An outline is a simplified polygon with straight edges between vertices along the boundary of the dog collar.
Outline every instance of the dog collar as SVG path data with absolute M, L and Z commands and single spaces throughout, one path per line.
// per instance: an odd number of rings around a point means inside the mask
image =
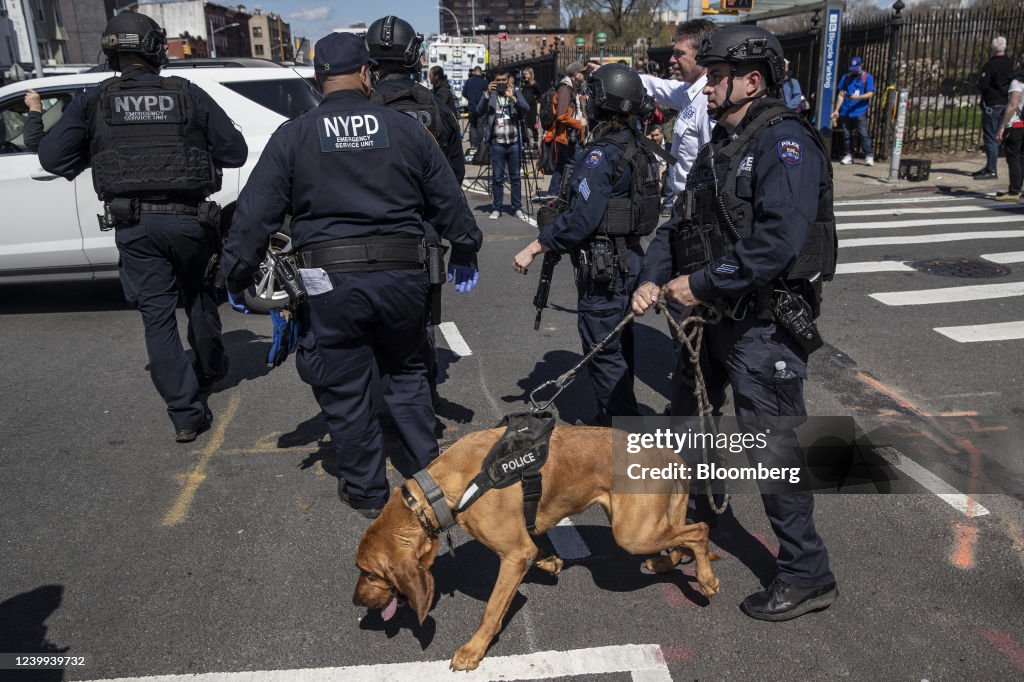
M 447 504 L 444 492 L 425 469 L 414 474 L 413 478 L 419 485 L 428 504 L 433 512 L 438 525 L 436 527 L 426 512 L 409 490 L 406 484 L 401 485 L 401 491 L 407 505 L 413 511 L 423 528 L 431 537 L 435 537 L 455 526 L 456 522 Z

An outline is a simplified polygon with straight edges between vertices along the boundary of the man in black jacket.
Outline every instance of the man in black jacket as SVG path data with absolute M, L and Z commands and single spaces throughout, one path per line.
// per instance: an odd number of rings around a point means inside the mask
M 459 108 L 458 103 L 451 89 L 450 83 L 442 67 L 438 66 L 434 66 L 429 69 L 428 77 L 434 93 L 442 102 L 446 103 L 457 120 L 459 116 Z
M 470 146 L 474 149 L 479 148 L 483 135 L 483 131 L 479 124 L 479 116 L 477 112 L 477 107 L 488 85 L 487 81 L 483 76 L 481 67 L 477 66 L 473 70 L 472 75 L 465 81 L 462 93 L 462 97 L 466 98 L 469 115 L 469 128 Z
M 976 179 L 992 179 L 997 177 L 997 165 L 1000 145 L 996 139 L 1000 124 L 1008 99 L 1008 89 L 1013 69 L 1012 61 L 1006 56 L 1007 42 L 1005 37 L 999 35 L 991 42 L 991 57 L 982 68 L 977 83 L 982 98 L 983 116 L 982 122 L 984 147 L 986 154 L 986 166 L 972 175 Z

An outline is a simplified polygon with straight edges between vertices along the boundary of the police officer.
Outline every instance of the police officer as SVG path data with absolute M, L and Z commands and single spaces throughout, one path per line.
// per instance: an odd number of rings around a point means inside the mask
M 703 43 L 697 61 L 708 68 L 706 88 L 710 113 L 717 122 L 711 142 L 701 150 L 671 219 L 662 227 L 648 251 L 642 284 L 633 296 L 633 311 L 640 315 L 659 299 L 659 283 L 668 282 L 666 297 L 688 307 L 711 301 L 727 313 L 719 324 L 706 326 L 700 364 L 716 415 L 725 401 L 725 385 L 732 384 L 737 417 L 744 423 L 776 423 L 768 448 L 749 449 L 748 456 L 769 466 L 800 466 L 803 458 L 791 428 L 806 417 L 803 390 L 808 354 L 795 335 L 771 314 L 783 283 L 813 299 L 813 287 L 804 285 L 832 275 L 835 267 L 835 229 L 830 168 L 815 132 L 796 114 L 768 94 L 782 84 L 785 72 L 782 48 L 773 34 L 755 26 L 722 27 Z M 814 500 L 810 491 L 762 495 L 763 505 L 779 543 L 778 576 L 766 590 L 747 597 L 740 606 L 750 617 L 773 621 L 786 620 L 829 606 L 838 595 L 827 550 L 813 523 Z M 682 357 L 673 378 L 672 415 L 695 416 L 694 368 Z M 711 250 L 710 263 L 702 254 Z
M 200 395 L 227 374 L 228 364 L 221 338 L 221 325 L 213 293 L 203 277 L 210 257 L 219 244 L 219 207 L 204 199 L 220 188 L 222 167 L 239 167 L 247 160 L 247 143 L 221 108 L 203 90 L 179 77 L 159 77 L 160 68 L 167 63 L 165 31 L 149 17 L 126 11 L 109 20 L 100 42 L 111 68 L 122 73 L 75 97 L 53 128 L 41 140 L 38 152 L 41 165 L 48 171 L 71 180 L 91 165 L 94 187 L 105 204 L 104 226 L 116 228 L 115 239 L 120 255 L 120 277 L 127 300 L 138 307 L 143 319 L 151 377 L 165 402 L 179 442 L 190 442 L 213 421 Z M 179 340 L 175 311 L 180 295 L 188 320 L 188 340 L 196 359 L 190 363 Z
M 593 143 L 577 156 L 578 164 L 571 170 L 566 209 L 551 223 L 541 228 L 540 236 L 514 257 L 514 269 L 524 275 L 535 257 L 550 250 L 572 254 L 578 292 L 578 327 L 585 354 L 610 333 L 629 311 L 630 297 L 639 276 L 643 253 L 639 239 L 653 230 L 659 217 L 659 163 L 640 132 L 638 117 L 645 107 L 654 106 L 636 73 L 622 64 L 609 64 L 596 71 L 589 82 L 591 94 L 587 101 L 587 115 L 593 125 Z M 597 424 L 609 424 L 612 416 L 634 416 L 639 414 L 633 388 L 634 380 L 633 324 L 629 324 L 596 355 L 588 366 L 598 404 Z
M 366 42 L 372 59 L 379 63 L 378 77 L 371 98 L 374 102 L 396 108 L 419 120 L 431 133 L 444 152 L 453 171 L 461 185 L 465 175 L 465 161 L 459 125 L 447 103 L 429 89 L 414 80 L 420 69 L 420 57 L 424 37 L 417 33 L 409 23 L 395 16 L 390 15 L 373 22 L 366 31 Z
M 377 77 L 371 99 L 376 103 L 391 107 L 411 116 L 423 124 L 441 147 L 460 185 L 465 178 L 465 164 L 460 127 L 448 102 L 441 96 L 413 80 L 419 72 L 423 38 L 409 23 L 395 16 L 390 15 L 373 22 L 367 30 L 366 39 L 371 58 L 378 64 Z M 438 371 L 435 328 L 428 320 L 425 351 L 428 364 L 428 376 L 433 404 L 441 404 L 436 387 Z M 440 238 L 428 222 L 425 226 L 428 241 L 438 243 Z M 431 305 L 440 307 L 440 290 L 435 290 Z
M 410 476 L 438 456 L 424 353 L 425 315 L 429 281 L 425 267 L 424 222 L 428 219 L 452 245 L 448 272 L 458 291 L 467 294 L 479 279 L 474 257 L 483 241 L 460 187 L 437 144 L 419 122 L 401 112 L 370 102 L 372 60 L 362 37 L 334 32 L 316 43 L 315 72 L 325 99 L 318 107 L 283 125 L 271 138 L 240 197 L 222 264 L 230 291 L 241 289 L 251 283 L 271 236 L 286 213 L 292 216 L 292 240 L 310 299 L 298 313 L 309 322 L 298 343 L 296 366 L 301 379 L 310 385 L 329 425 L 340 473 L 339 496 L 368 519 L 377 516 L 389 496 L 380 425 L 371 408 L 370 389 L 374 364 L 390 379 L 384 393 L 402 441 L 414 462 L 394 462 L 401 473 Z

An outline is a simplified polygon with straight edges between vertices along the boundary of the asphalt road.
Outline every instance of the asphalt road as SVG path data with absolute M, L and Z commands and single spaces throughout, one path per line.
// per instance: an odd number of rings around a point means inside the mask
M 274 671 L 244 679 L 433 679 L 476 627 L 496 575 L 497 558 L 459 531 L 455 556 L 441 555 L 434 567 L 439 599 L 422 628 L 405 608 L 389 623 L 352 605 L 355 547 L 367 522 L 337 501 L 334 480 L 321 466 L 330 446 L 313 397 L 289 363 L 268 373 L 264 366 L 270 321 L 221 309 L 233 369 L 225 387 L 210 398 L 216 425 L 191 445 L 178 445 L 147 373 L 141 321 L 124 305 L 117 282 L 6 287 L 0 299 L 0 472 L 0 653 L 58 652 L 88 658 L 85 668 L 20 674 L 16 679 L 86 679 Z M 957 302 L 894 294 L 975 285 L 1021 285 L 1019 260 L 1001 277 L 965 280 L 907 270 L 843 272 L 829 287 L 821 329 L 829 345 L 813 357 L 807 392 L 811 414 L 854 418 L 901 474 L 885 494 L 820 495 L 815 518 L 829 548 L 842 597 L 830 610 L 778 625 L 753 621 L 739 611 L 737 603 L 771 579 L 775 541 L 752 489 L 739 486 L 733 506 L 739 522 L 713 534 L 725 557 L 714 566 L 723 588 L 709 603 L 696 588 L 691 565 L 664 576 L 649 576 L 612 542 L 603 513 L 591 509 L 549 539 L 568 561 L 559 578 L 531 570 L 476 679 L 801 679 L 1002 680 L 1024 675 L 1024 521 L 1019 444 L 1024 437 L 1023 338 L 961 342 L 934 329 L 1021 322 L 1021 290 L 1008 287 L 999 297 Z M 512 256 L 535 235 L 534 227 L 507 216 L 494 222 L 479 214 L 486 237 L 480 287 L 468 297 L 446 293 L 442 341 L 444 441 L 492 425 L 506 412 L 524 409 L 526 393 L 580 360 L 570 268 L 562 264 L 540 332 L 532 331 L 535 269 L 525 278 L 512 273 Z M 840 207 L 842 263 L 918 261 L 1017 253 L 1024 230 L 1022 207 L 1008 212 L 979 197 L 900 204 L 890 197 Z M 673 360 L 664 321 L 648 315 L 638 328 L 638 397 L 649 415 L 665 408 Z M 585 375 L 555 402 L 562 421 L 588 420 L 595 410 Z M 921 243 L 872 244 L 853 239 L 926 235 Z M 1013 325 L 951 334 L 1014 335 Z M 913 215 L 910 209 L 951 207 L 978 209 Z M 929 225 L 865 226 L 927 218 Z M 969 237 L 941 243 L 934 235 L 949 232 Z M 1018 234 L 979 238 L 992 230 Z

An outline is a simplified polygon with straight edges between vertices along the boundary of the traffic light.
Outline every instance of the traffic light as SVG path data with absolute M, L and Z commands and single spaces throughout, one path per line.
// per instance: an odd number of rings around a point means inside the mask
M 752 11 L 754 4 L 754 0 L 721 0 L 721 9 L 726 12 L 733 12 Z

